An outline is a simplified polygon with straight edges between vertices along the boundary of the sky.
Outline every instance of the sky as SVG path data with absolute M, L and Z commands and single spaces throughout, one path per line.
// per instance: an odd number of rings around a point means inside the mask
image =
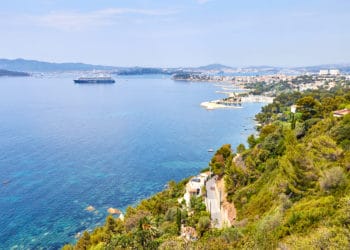
M 302 66 L 350 62 L 350 0 L 344 0 L 29 0 L 2 0 L 0 7 L 0 58 L 21 58 L 55 62 L 79 62 L 117 66 L 145 66 L 158 67 L 198 66 L 216 63 L 239 67 L 257 65 L 288 66 Z

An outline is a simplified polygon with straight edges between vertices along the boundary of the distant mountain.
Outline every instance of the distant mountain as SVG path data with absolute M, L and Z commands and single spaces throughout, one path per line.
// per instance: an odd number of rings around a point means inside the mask
M 298 71 L 305 72 L 317 72 L 322 69 L 338 69 L 343 73 L 350 73 L 350 64 L 345 64 L 346 63 L 342 64 L 328 64 L 311 66 L 299 67 L 292 68 Z
M 235 67 L 219 64 L 210 64 L 205 66 L 195 67 L 176 67 L 172 68 L 152 67 L 122 67 L 112 66 L 96 65 L 81 63 L 55 63 L 32 60 L 20 59 L 16 59 L 12 60 L 8 59 L 0 59 L 0 69 L 12 71 L 37 72 L 68 71 L 80 71 L 103 70 L 109 71 L 115 74 L 126 75 L 158 74 L 174 74 L 183 72 L 198 73 L 214 72 L 217 73 L 263 73 L 267 74 L 288 73 L 298 74 L 308 72 L 317 72 L 321 69 L 338 69 L 344 73 L 350 73 L 350 64 L 330 64 L 310 66 L 300 67 L 280 67 L 264 65 L 260 66 Z
M 80 63 L 54 63 L 38 61 L 34 60 L 16 59 L 12 60 L 8 59 L 0 59 L 0 69 L 10 70 L 15 71 L 40 72 L 57 71 L 66 71 L 83 70 L 81 71 L 88 70 L 115 70 L 117 67 L 107 66 L 95 65 Z
M 158 68 L 140 67 L 131 67 L 133 68 L 128 68 L 120 69 L 113 73 L 120 75 L 137 75 L 162 74 L 171 75 L 177 73 L 182 72 L 182 70 L 177 68 L 172 69 Z
M 250 66 L 239 68 L 236 69 L 237 72 L 262 72 L 270 74 L 287 73 L 298 74 L 302 74 L 308 72 L 313 73 L 317 73 L 322 69 L 338 69 L 343 73 L 350 73 L 350 64 L 326 64 L 322 65 L 305 66 L 299 67 L 301 66 L 295 67 L 286 67 L 270 66 L 266 65 L 258 66 Z
M 31 75 L 25 72 L 12 71 L 0 69 L 0 77 L 3 76 L 19 77 L 24 77 L 29 76 Z
M 220 64 L 208 64 L 210 65 L 202 66 L 196 68 L 194 68 L 199 70 L 216 71 L 223 71 L 235 69 L 233 68 L 232 67 Z

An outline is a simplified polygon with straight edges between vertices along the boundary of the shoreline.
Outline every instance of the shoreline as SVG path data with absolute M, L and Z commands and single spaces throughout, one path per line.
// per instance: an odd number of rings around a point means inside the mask
M 222 104 L 223 100 L 218 100 L 208 101 L 200 103 L 200 106 L 208 110 L 221 109 L 238 109 L 245 108 L 241 105 L 244 103 L 262 103 L 269 104 L 273 102 L 274 98 L 272 97 L 257 95 L 248 95 L 250 96 L 240 97 L 240 99 L 241 99 L 239 103 L 229 104 L 231 105 Z

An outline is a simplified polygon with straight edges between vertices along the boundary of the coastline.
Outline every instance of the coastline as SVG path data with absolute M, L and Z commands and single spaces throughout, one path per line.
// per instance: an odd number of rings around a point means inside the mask
M 140 78 L 120 77 L 117 84 L 113 86 L 92 85 L 81 87 L 73 84 L 71 75 L 55 78 L 26 78 L 19 80 L 12 78 L 2 78 L 2 101 L 19 100 L 14 107 L 21 110 L 29 106 L 33 116 L 26 116 L 16 113 L 6 117 L 7 122 L 1 124 L 0 129 L 8 129 L 6 140 L 10 143 L 4 148 L 14 153 L 7 154 L 1 162 L 3 175 L 10 181 L 3 189 L 9 202 L 3 203 L 4 224 L 8 225 L 18 219 L 11 214 L 12 206 L 23 207 L 16 215 L 24 222 L 22 228 L 16 228 L 16 235 L 1 238 L 5 247 L 10 249 L 14 245 L 33 249 L 45 246 L 56 246 L 75 241 L 74 235 L 86 229 L 92 230 L 97 224 L 103 224 L 109 207 L 115 207 L 125 211 L 128 205 L 136 205 L 140 201 L 162 190 L 165 183 L 172 179 L 179 181 L 205 167 L 210 159 L 207 148 L 216 148 L 227 142 L 235 146 L 245 140 L 247 134 L 254 130 L 254 123 L 251 119 L 261 108 L 262 104 L 251 104 L 244 109 L 206 114 L 198 104 L 205 97 L 215 99 L 217 87 L 212 84 L 177 84 L 168 78 L 148 77 Z M 38 122 L 36 117 L 46 117 L 44 130 L 34 131 L 25 124 Z M 48 199 L 56 201 L 50 208 L 37 215 L 32 207 L 39 207 Z M 23 140 L 32 142 L 26 151 L 15 145 L 20 145 Z M 26 134 L 19 134 L 17 129 L 19 122 L 26 130 Z M 89 205 L 94 206 L 99 213 L 84 211 Z M 26 170 L 27 175 L 17 176 L 13 173 Z M 8 111 L 7 105 L 0 108 L 3 113 Z M 38 169 L 42 178 L 35 178 Z M 169 101 L 173 105 L 158 105 Z M 52 111 L 65 110 L 58 115 Z M 46 221 L 50 221 L 50 230 L 46 226 Z M 6 232 L 13 229 L 10 225 Z M 49 132 L 53 137 L 46 137 Z M 30 223 L 35 218 L 36 224 Z M 14 194 L 18 199 L 12 200 Z M 68 93 L 63 96 L 57 93 Z M 48 102 L 49 106 L 41 105 Z
M 241 101 L 240 102 L 235 104 L 236 105 L 228 105 L 222 104 L 223 100 L 218 100 L 203 102 L 199 105 L 201 106 L 208 110 L 221 109 L 238 109 L 243 108 L 242 104 L 245 103 L 253 103 L 251 102 L 258 103 L 263 103 L 268 104 L 272 103 L 274 99 L 273 97 L 262 96 L 252 95 L 248 95 L 250 96 L 241 97 Z
M 215 83 L 215 86 L 221 88 L 221 90 L 214 91 L 220 94 L 224 94 L 228 97 L 220 99 L 211 101 L 205 101 L 200 103 L 200 107 L 201 106 L 208 110 L 223 109 L 238 109 L 243 108 L 242 105 L 244 103 L 253 103 L 251 102 L 268 104 L 273 103 L 274 97 L 269 96 L 261 94 L 262 95 L 253 95 L 248 92 L 252 89 L 247 89 L 244 83 L 248 79 L 252 76 L 235 77 L 231 76 L 214 76 L 202 74 L 189 74 L 184 77 L 175 75 L 172 78 L 172 80 L 177 81 L 196 82 L 200 82 Z
M 344 240 L 348 234 L 344 213 L 348 207 L 348 192 L 349 186 L 348 177 L 345 172 L 350 160 L 348 137 L 341 137 L 347 145 L 333 141 L 335 135 L 328 132 L 329 125 L 333 125 L 339 131 L 343 131 L 345 124 L 349 124 L 349 109 L 341 116 L 334 110 L 324 114 L 324 110 L 319 110 L 323 115 L 317 124 L 307 130 L 303 138 L 297 138 L 296 130 L 291 126 L 292 118 L 285 120 L 280 116 L 275 116 L 273 120 L 265 123 L 266 119 L 263 115 L 269 115 L 273 106 L 268 104 L 256 118 L 264 125 L 256 137 L 252 135 L 248 137 L 249 148 L 241 144 L 233 151 L 230 144 L 225 144 L 215 152 L 206 168 L 196 175 L 178 182 L 170 181 L 166 189 L 143 200 L 135 207 L 129 207 L 126 212 L 125 221 L 108 217 L 105 225 L 94 230 L 91 235 L 85 231 L 76 246 L 97 246 L 92 239 L 97 237 L 104 239 L 110 234 L 111 241 L 98 240 L 99 246 L 129 248 L 156 249 L 204 249 L 214 249 L 220 241 L 224 249 L 238 249 L 257 248 L 263 244 L 267 249 L 282 244 L 287 248 L 295 246 L 295 242 L 310 249 L 314 246 L 315 239 L 323 242 L 324 236 L 313 235 L 315 228 L 329 231 L 336 227 Z M 321 243 L 327 248 L 336 244 L 345 249 L 350 243 L 346 240 L 339 241 L 340 237 L 331 237 L 329 242 Z M 289 99 L 281 94 L 274 104 L 281 104 L 281 109 L 290 108 Z M 331 170 L 341 174 L 340 181 L 324 182 Z M 301 96 L 294 96 L 294 103 L 311 98 L 308 93 L 302 93 Z M 320 159 L 328 165 L 336 161 L 340 165 L 324 168 L 318 164 Z M 321 170 L 321 174 L 310 177 L 310 172 L 302 171 L 311 166 L 313 174 Z M 295 182 L 295 170 L 299 173 L 303 181 Z M 298 119 L 299 124 L 314 119 L 309 116 L 307 120 Z M 74 246 L 66 245 L 63 250 L 72 250 Z M 350 105 L 350 99 L 343 98 L 345 105 Z M 266 153 L 264 158 L 255 157 L 258 154 Z M 327 92 L 323 91 L 323 100 L 327 98 Z M 334 96 L 349 96 L 344 92 Z M 329 119 L 330 115 L 338 115 L 336 119 Z M 320 155 L 319 152 L 327 152 L 328 155 Z M 320 182 L 320 188 L 312 188 Z M 295 217 L 296 213 L 307 216 Z M 323 220 L 330 223 L 325 227 Z M 307 152 L 307 162 L 305 162 L 305 152 Z M 310 145 L 316 149 L 310 151 Z M 300 234 L 302 229 L 306 234 Z M 318 130 L 322 126 L 321 134 Z M 315 97 L 320 93 L 314 93 Z

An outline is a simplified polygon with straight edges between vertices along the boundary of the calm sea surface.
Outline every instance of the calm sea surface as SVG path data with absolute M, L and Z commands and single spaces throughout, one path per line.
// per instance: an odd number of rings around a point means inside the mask
M 69 242 L 74 242 L 77 233 L 103 223 L 109 207 L 125 208 L 163 189 L 164 185 L 171 179 L 180 180 L 196 173 L 207 165 L 213 153 L 206 152 L 210 148 L 216 148 L 225 143 L 231 143 L 234 148 L 241 142 L 245 142 L 247 135 L 254 132 L 253 116 L 261 109 L 262 104 L 245 104 L 243 109 L 206 111 L 198 105 L 202 102 L 223 97 L 215 92 L 220 88 L 211 83 L 199 83 L 175 82 L 163 76 L 117 78 L 117 83 L 113 85 L 74 85 L 71 77 L 62 77 L 42 79 L 36 78 L 0 78 L 0 249 L 56 249 Z M 96 208 L 96 212 L 84 211 L 89 204 Z

